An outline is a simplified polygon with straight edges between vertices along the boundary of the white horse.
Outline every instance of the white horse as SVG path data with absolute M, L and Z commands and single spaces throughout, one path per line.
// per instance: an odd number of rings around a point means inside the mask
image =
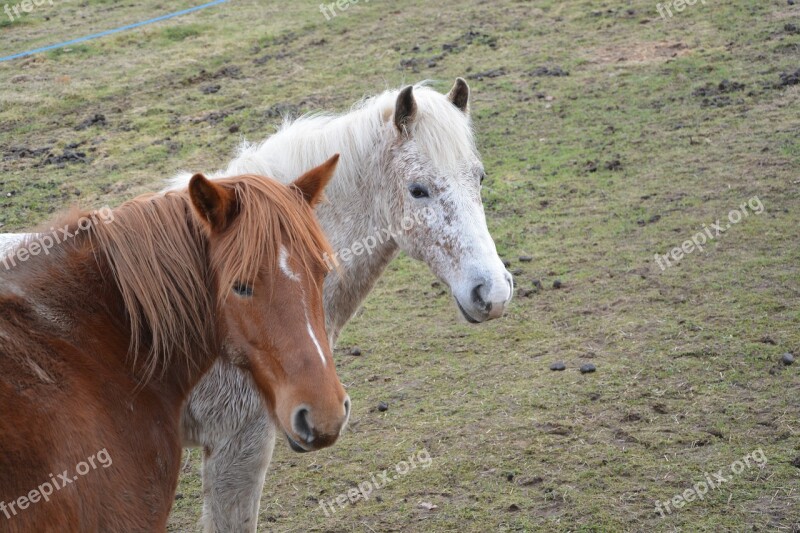
M 448 285 L 461 315 L 472 324 L 500 317 L 511 299 L 514 283 L 499 257 L 487 228 L 480 193 L 484 170 L 475 146 L 469 113 L 469 87 L 460 77 L 446 96 L 422 84 L 385 92 L 355 105 L 351 112 L 340 115 L 316 115 L 285 122 L 279 131 L 259 145 L 244 145 L 229 167 L 212 178 L 255 172 L 286 182 L 337 152 L 341 154 L 339 168 L 326 190 L 327 201 L 320 204 L 316 213 L 337 255 L 329 262 L 339 264 L 327 277 L 323 291 L 328 331 L 331 346 L 391 260 L 402 250 L 415 259 L 424 261 L 438 278 Z M 206 531 L 229 532 L 255 531 L 261 494 L 275 441 L 276 429 L 248 375 L 222 361 L 215 365 L 193 392 L 183 412 L 183 445 L 203 447 L 204 524 Z M 183 174 L 171 180 L 171 188 L 184 187 L 191 175 Z M 21 239 L 20 235 L 0 235 L 0 246 Z M 300 443 L 289 443 L 295 451 L 305 451 Z

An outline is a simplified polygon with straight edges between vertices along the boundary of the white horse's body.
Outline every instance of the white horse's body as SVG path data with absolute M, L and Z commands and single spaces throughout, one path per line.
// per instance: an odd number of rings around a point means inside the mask
M 10 251 L 23 241 L 28 234 L 0 234 L 0 257 L 5 256 L 6 253 Z
M 512 278 L 502 264 L 487 228 L 480 197 L 483 169 L 474 144 L 467 105 L 469 88 L 460 78 L 447 96 L 422 85 L 383 93 L 359 104 L 348 114 L 311 116 L 285 123 L 280 131 L 259 145 L 243 145 L 239 154 L 218 177 L 248 173 L 263 174 L 285 182 L 339 152 L 341 156 L 337 173 L 326 190 L 327 200 L 319 205 L 316 212 L 336 254 L 339 266 L 327 276 L 323 293 L 331 346 L 391 260 L 402 250 L 415 259 L 423 260 L 440 279 L 449 286 L 464 317 L 471 322 L 480 322 L 501 316 L 513 292 Z M 221 361 L 214 366 L 189 398 L 183 414 L 184 445 L 203 447 L 204 522 L 207 531 L 255 531 L 261 492 L 275 441 L 275 426 L 245 372 Z M 0 250 L 20 240 L 23 235 L 0 235 Z M 185 173 L 171 180 L 171 188 L 185 187 L 190 175 Z

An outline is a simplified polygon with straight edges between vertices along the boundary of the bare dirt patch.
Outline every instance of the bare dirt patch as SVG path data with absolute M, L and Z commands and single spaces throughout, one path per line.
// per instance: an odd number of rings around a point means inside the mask
M 598 64 L 646 64 L 663 62 L 690 54 L 692 51 L 686 43 L 670 41 L 659 41 L 657 42 L 638 42 L 599 48 L 588 52 L 587 57 L 591 62 Z

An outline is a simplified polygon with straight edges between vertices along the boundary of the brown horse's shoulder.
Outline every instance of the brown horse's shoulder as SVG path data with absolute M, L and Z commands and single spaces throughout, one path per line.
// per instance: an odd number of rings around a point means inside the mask
M 58 362 L 48 348 L 46 335 L 33 326 L 38 322 L 35 312 L 31 306 L 20 298 L 15 296 L 0 296 L 0 381 L 13 384 L 17 389 L 22 390 L 39 385 L 51 385 L 57 383 L 60 375 Z
M 137 391 L 137 381 L 126 372 L 116 372 L 93 357 L 90 350 L 80 350 L 66 339 L 23 331 L 16 325 L 0 318 L 0 349 L 0 435 L 0 501 L 14 501 L 39 485 L 66 471 L 74 478 L 79 464 L 95 465 L 64 488 L 54 491 L 46 507 L 34 506 L 15 517 L 10 531 L 73 531 L 78 523 L 83 530 L 106 531 L 155 531 L 164 529 L 177 480 L 181 454 L 177 407 L 163 400 L 156 381 Z M 110 509 L 147 509 L 146 513 L 86 513 L 84 509 Z M 102 450 L 109 455 L 108 468 L 100 465 L 94 457 Z M 154 468 L 143 470 L 141 464 L 151 464 Z M 69 490 L 74 485 L 82 490 Z M 12 335 L 15 342 L 7 342 Z

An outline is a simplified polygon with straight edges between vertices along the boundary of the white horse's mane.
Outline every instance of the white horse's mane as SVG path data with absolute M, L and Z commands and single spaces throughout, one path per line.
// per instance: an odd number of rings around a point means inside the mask
M 212 178 L 249 173 L 263 174 L 287 183 L 309 169 L 320 164 L 336 152 L 341 154 L 336 176 L 330 186 L 351 190 L 367 162 L 379 166 L 379 148 L 388 136 L 387 128 L 393 128 L 393 114 L 400 89 L 392 89 L 371 97 L 367 97 L 354 104 L 349 112 L 339 114 L 323 113 L 311 113 L 295 119 L 286 118 L 276 133 L 259 143 L 243 142 L 239 147 L 237 155 L 222 172 L 211 175 Z M 414 96 L 417 106 L 417 113 L 409 128 L 409 133 L 420 149 L 439 169 L 456 171 L 463 166 L 465 161 L 478 161 L 470 117 L 461 111 L 444 95 L 429 87 L 426 81 L 414 86 Z M 185 173 L 170 179 L 169 188 L 185 187 L 191 174 Z

